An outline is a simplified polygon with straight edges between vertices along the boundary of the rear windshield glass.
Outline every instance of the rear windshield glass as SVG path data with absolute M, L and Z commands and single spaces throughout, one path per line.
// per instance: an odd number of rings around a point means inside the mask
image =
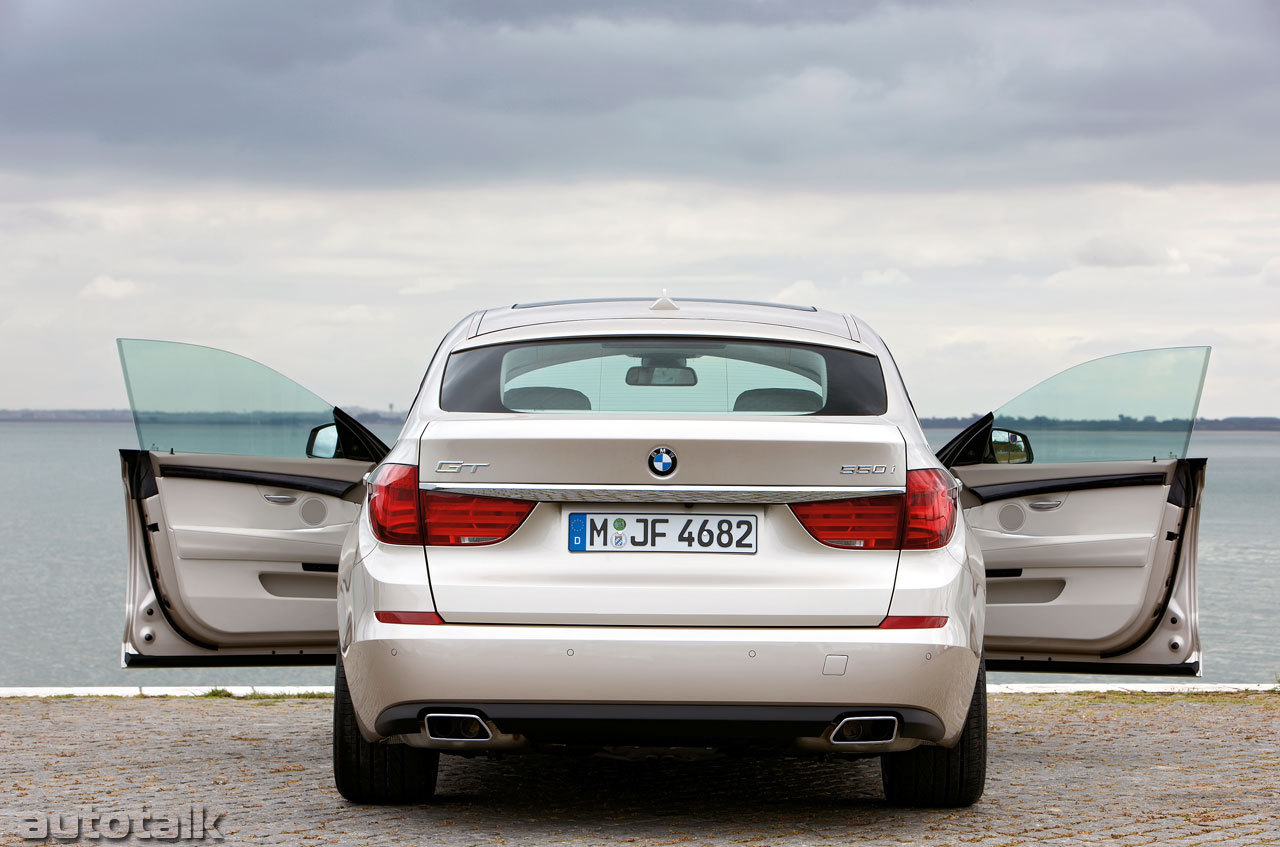
M 441 405 L 444 410 L 462 412 L 582 413 L 738 414 L 863 416 L 884 414 L 887 404 L 883 375 L 877 357 L 848 350 L 796 343 L 693 337 L 613 337 L 525 342 L 476 348 L 451 354 L 442 385 Z

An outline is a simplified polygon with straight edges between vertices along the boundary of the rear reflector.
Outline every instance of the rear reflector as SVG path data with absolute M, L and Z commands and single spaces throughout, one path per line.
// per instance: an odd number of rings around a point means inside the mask
M 948 620 L 948 616 L 887 616 L 878 626 L 878 628 L 889 629 L 932 629 L 944 627 Z
M 790 508 L 804 528 L 819 542 L 832 547 L 863 550 L 932 549 L 943 547 L 950 541 L 957 519 L 956 485 L 947 473 L 937 469 L 908 470 L 906 477 L 906 493 L 839 500 L 792 504 Z
M 375 472 L 369 484 L 368 514 L 373 535 L 382 543 L 406 545 L 457 546 L 476 546 L 496 543 L 505 540 L 522 524 L 536 504 L 531 501 L 449 494 L 420 490 L 417 465 L 383 464 Z
M 425 625 L 440 625 L 446 623 L 434 612 L 410 611 L 376 611 L 375 616 L 378 622 L 396 624 Z

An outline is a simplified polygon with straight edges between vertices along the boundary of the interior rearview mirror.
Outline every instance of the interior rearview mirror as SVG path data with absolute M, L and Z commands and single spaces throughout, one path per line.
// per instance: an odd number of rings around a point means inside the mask
M 339 442 L 336 424 L 330 423 L 314 427 L 310 432 L 306 448 L 306 456 L 312 458 L 336 458 L 338 453 Z
M 995 462 L 1014 464 L 1031 463 L 1033 459 L 1033 452 L 1028 438 L 1024 433 L 996 428 L 991 433 L 991 447 Z
M 626 384 L 634 386 L 693 386 L 697 384 L 697 374 L 692 368 L 685 366 L 634 366 L 628 369 L 626 376 Z

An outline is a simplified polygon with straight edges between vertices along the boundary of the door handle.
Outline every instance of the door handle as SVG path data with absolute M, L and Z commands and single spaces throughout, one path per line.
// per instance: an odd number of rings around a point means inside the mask
M 296 497 L 292 495 L 280 494 L 264 494 L 264 499 L 270 502 L 278 504 L 290 504 L 296 502 Z
M 1055 509 L 1062 505 L 1063 500 L 1047 500 L 1045 501 L 1039 501 L 1028 503 L 1030 509 L 1038 511 L 1047 511 Z

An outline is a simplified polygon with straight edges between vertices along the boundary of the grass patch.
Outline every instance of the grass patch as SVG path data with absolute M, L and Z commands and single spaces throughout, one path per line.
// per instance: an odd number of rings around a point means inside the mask
M 332 700 L 332 694 L 324 692 L 276 693 L 255 691 L 242 695 L 235 694 L 224 688 L 215 688 L 199 696 L 205 698 L 227 698 L 241 700 L 288 700 L 297 699 Z
M 1273 709 L 1280 708 L 1280 686 L 1260 691 L 1209 692 L 1196 691 L 1180 692 L 1154 692 L 1084 691 L 1057 693 L 1017 694 L 996 694 L 993 699 L 1017 698 L 1048 706 L 1055 704 L 1068 706 L 1084 702 L 1101 705 L 1108 704 L 1153 705 L 1177 703 L 1216 704 L 1238 704 Z

